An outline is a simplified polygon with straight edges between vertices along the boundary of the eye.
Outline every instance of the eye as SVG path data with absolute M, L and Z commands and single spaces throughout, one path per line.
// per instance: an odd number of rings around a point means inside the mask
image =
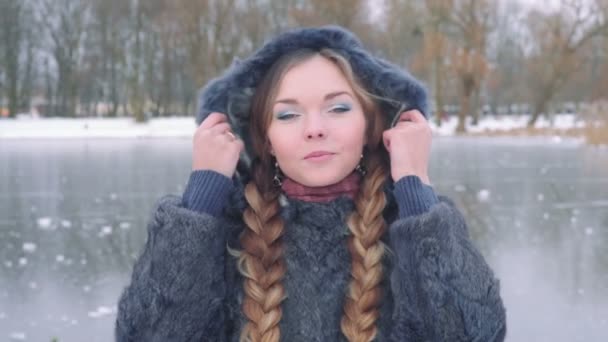
M 298 114 L 291 112 L 281 112 L 275 115 L 278 120 L 289 120 L 294 118 L 299 115 Z
M 339 104 L 332 107 L 331 107 L 330 111 L 332 112 L 341 113 L 346 112 L 351 110 L 352 108 L 350 105 L 346 104 Z

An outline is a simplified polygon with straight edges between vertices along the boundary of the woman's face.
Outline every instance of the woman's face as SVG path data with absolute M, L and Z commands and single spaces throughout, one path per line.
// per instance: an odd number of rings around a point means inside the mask
M 278 94 L 272 109 L 272 118 L 268 133 L 272 153 L 277 159 L 280 169 L 286 176 L 303 185 L 314 187 L 329 185 L 339 182 L 353 171 L 359 162 L 365 141 L 366 121 L 362 108 L 347 80 L 337 66 L 324 57 L 317 55 L 291 68 L 284 76 L 279 86 Z

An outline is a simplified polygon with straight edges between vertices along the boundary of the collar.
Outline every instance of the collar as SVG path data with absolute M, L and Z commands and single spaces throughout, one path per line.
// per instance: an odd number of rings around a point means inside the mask
M 282 189 L 287 197 L 308 202 L 329 202 L 343 195 L 344 195 L 354 200 L 355 197 L 359 189 L 361 177 L 358 171 L 354 171 L 337 183 L 320 187 L 311 187 L 303 185 L 289 178 L 285 178 L 282 183 Z

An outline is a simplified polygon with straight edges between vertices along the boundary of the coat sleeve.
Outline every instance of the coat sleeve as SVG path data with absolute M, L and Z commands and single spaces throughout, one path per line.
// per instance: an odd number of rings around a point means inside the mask
M 226 314 L 223 309 L 223 302 L 225 295 L 224 265 L 226 236 L 223 221 L 211 215 L 190 210 L 183 207 L 179 196 L 167 195 L 159 200 L 151 221 L 148 225 L 148 236 L 143 252 L 134 265 L 130 284 L 125 288 L 119 300 L 115 332 L 116 340 L 120 342 L 135 341 L 226 341 L 224 330 Z
M 481 254 L 472 243 L 464 218 L 451 200 L 444 196 L 439 196 L 439 202 L 435 204 L 425 213 L 396 220 L 389 227 L 390 247 L 396 259 L 390 275 L 390 281 L 394 304 L 392 341 L 477 341 L 482 342 L 503 341 L 506 333 L 506 316 L 499 289 L 499 280 L 495 278 L 492 271 Z

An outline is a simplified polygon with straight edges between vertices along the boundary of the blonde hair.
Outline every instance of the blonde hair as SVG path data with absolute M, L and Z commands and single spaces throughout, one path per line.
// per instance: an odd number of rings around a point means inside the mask
M 240 235 L 241 251 L 231 251 L 231 255 L 238 256 L 238 268 L 244 279 L 244 296 L 242 308 L 247 320 L 240 337 L 240 341 L 278 342 L 280 338 L 279 322 L 282 316 L 281 304 L 286 295 L 282 280 L 286 272 L 286 265 L 283 257 L 284 245 L 282 238 L 284 231 L 284 223 L 281 217 L 279 200 L 280 190 L 273 185 L 273 165 L 266 133 L 272 119 L 271 110 L 281 80 L 290 68 L 318 54 L 334 62 L 340 69 L 352 87 L 365 112 L 367 124 L 366 129 L 368 156 L 364 162 L 367 174 L 363 179 L 359 192 L 354 200 L 355 208 L 346 222 L 351 232 L 347 242 L 351 257 L 351 280 L 344 304 L 344 312 L 341 322 L 341 330 L 349 341 L 365 342 L 373 340 L 377 333 L 377 323 L 382 292 L 380 284 L 383 276 L 382 259 L 387 248 L 380 239 L 387 227 L 382 214 L 387 202 L 383 189 L 388 176 L 388 154 L 381 148 L 382 134 L 385 122 L 374 100 L 375 96 L 365 90 L 344 57 L 332 50 L 326 49 L 315 51 L 303 49 L 284 56 L 275 63 L 257 88 L 250 111 L 251 123 L 250 128 L 255 157 L 252 163 L 252 178 L 245 187 L 244 194 L 248 205 L 243 214 L 246 227 Z

